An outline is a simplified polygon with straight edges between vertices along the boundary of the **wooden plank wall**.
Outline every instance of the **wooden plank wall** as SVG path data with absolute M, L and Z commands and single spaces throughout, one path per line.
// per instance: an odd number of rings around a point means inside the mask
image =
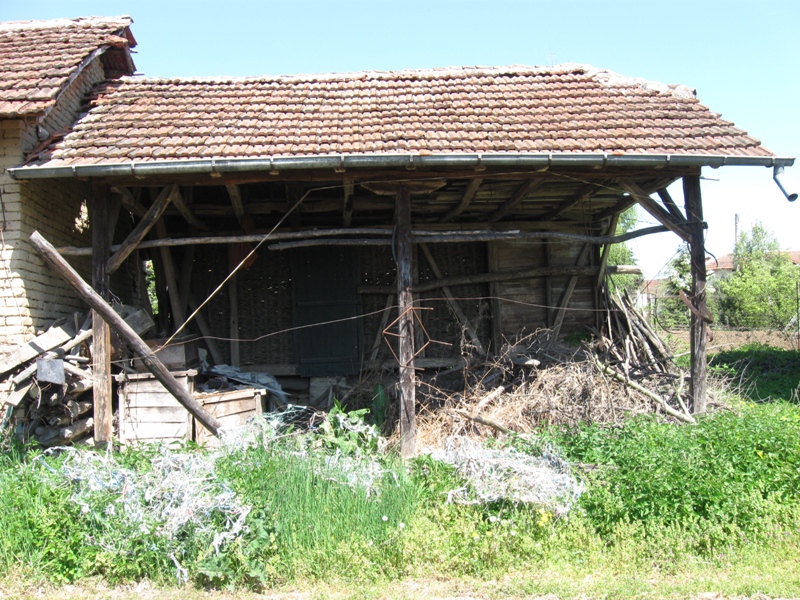
M 553 326 L 564 291 L 571 279 L 567 275 L 547 278 L 542 277 L 494 283 L 491 288 L 495 343 L 502 344 L 503 339 L 511 340 L 521 333 L 530 333 L 541 328 Z M 501 272 L 542 267 L 575 266 L 582 249 L 581 245 L 548 241 L 506 241 L 490 243 L 489 254 L 490 269 L 494 272 Z M 596 304 L 595 282 L 593 277 L 579 277 L 565 314 L 561 335 L 573 332 L 584 332 L 586 325 L 594 325 Z M 597 265 L 596 249 L 592 248 L 585 265 Z

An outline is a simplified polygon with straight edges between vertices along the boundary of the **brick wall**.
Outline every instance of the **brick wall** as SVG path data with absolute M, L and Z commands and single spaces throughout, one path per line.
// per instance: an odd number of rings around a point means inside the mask
M 88 212 L 90 183 L 74 180 L 53 180 L 15 181 L 5 170 L 23 163 L 25 155 L 39 145 L 37 124 L 52 134 L 71 126 L 81 113 L 86 92 L 105 77 L 100 62 L 96 58 L 60 96 L 56 105 L 39 123 L 34 119 L 0 121 L 0 191 L 2 198 L 0 221 L 2 228 L 2 250 L 0 254 L 0 355 L 6 354 L 60 317 L 88 310 L 61 278 L 50 270 L 27 241 L 32 231 L 37 230 L 54 245 L 91 246 Z M 89 278 L 91 262 L 89 258 L 71 258 L 70 262 L 82 276 Z M 122 282 L 133 280 L 123 272 L 116 279 Z M 130 298 L 133 291 L 124 286 L 121 293 Z M 135 271 L 136 265 L 129 261 L 123 269 Z

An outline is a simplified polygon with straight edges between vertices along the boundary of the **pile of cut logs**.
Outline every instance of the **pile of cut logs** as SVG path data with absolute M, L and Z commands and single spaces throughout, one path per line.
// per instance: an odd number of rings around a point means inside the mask
M 15 436 L 22 441 L 35 441 L 46 447 L 62 445 L 82 441 L 90 441 L 93 433 L 92 398 L 93 377 L 91 367 L 91 345 L 92 329 L 90 316 L 75 313 L 72 318 L 57 321 L 48 329 L 0 361 L 0 396 L 4 400 L 3 427 L 10 428 Z M 140 331 L 152 327 L 153 321 L 145 311 L 123 307 L 125 321 Z M 118 350 L 121 354 L 125 351 L 119 346 Z

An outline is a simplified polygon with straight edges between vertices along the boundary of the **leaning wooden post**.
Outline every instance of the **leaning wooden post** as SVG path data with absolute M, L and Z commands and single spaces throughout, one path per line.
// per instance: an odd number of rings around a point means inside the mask
M 399 349 L 400 428 L 401 444 L 401 455 L 405 458 L 412 457 L 415 453 L 415 379 L 414 348 L 414 325 L 412 285 L 411 195 L 409 189 L 401 188 L 396 192 L 395 255 L 397 270 L 397 291 L 400 317 L 398 321 Z
M 108 323 L 94 310 L 92 316 L 93 341 L 92 352 L 94 431 L 94 440 L 99 445 L 105 445 L 113 441 L 113 425 L 110 328 Z M 94 291 L 106 302 L 109 296 L 109 277 L 107 265 L 110 243 L 109 227 L 110 223 L 108 187 L 94 183 L 91 187 L 91 200 L 92 262 L 92 282 Z
M 36 231 L 30 237 L 31 243 L 43 257 L 45 261 L 75 290 L 77 294 L 111 326 L 116 330 L 119 334 L 142 359 L 145 366 L 166 389 L 204 426 L 215 435 L 218 435 L 221 423 L 204 409 L 172 375 L 155 355 L 152 350 L 136 333 L 113 309 L 102 297 L 98 295 L 58 253 L 53 246 Z
M 692 411 L 696 414 L 706 412 L 706 387 L 707 365 L 706 343 L 707 339 L 707 322 L 699 316 L 709 314 L 706 305 L 706 273 L 703 213 L 699 175 L 683 177 L 684 199 L 691 239 L 690 246 L 692 285 L 692 296 L 691 301 L 696 310 L 691 311 L 690 341 L 691 345 L 691 384 L 690 391 L 693 401 Z

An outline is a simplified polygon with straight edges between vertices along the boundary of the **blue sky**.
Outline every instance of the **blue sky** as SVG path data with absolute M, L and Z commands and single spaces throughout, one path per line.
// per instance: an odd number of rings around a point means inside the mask
M 432 0 L 315 1 L 289 0 L 195 2 L 136 0 L 41 0 L 15 3 L 0 0 L 0 21 L 95 15 L 132 15 L 134 22 L 132 29 L 139 44 L 135 59 L 139 72 L 151 77 L 285 74 L 483 65 L 585 63 L 635 77 L 694 87 L 702 103 L 756 137 L 780 156 L 800 156 L 800 46 L 798 39 L 800 4 L 797 0 L 750 1 L 682 0 L 657 1 L 587 0 L 512 1 Z M 708 250 L 719 256 L 733 250 L 735 213 L 745 230 L 758 220 L 777 234 L 784 249 L 800 249 L 800 201 L 789 205 L 771 180 L 771 168 L 706 169 L 703 186 Z M 673 234 L 661 234 L 643 239 L 634 249 L 648 276 L 653 276 L 671 257 L 679 244 Z M 800 190 L 800 163 L 788 171 Z M 681 191 L 671 190 L 679 200 Z M 641 215 L 643 225 L 651 219 Z

